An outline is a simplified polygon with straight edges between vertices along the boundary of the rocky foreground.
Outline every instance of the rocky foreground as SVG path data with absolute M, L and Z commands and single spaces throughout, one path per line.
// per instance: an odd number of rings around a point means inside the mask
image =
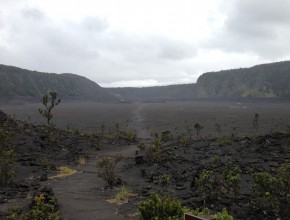
M 59 166 L 76 166 L 85 161 L 91 165 L 90 161 L 97 162 L 96 155 L 100 157 L 117 153 L 125 154 L 117 169 L 123 184 L 129 188 L 136 195 L 125 203 L 116 205 L 115 219 L 138 219 L 138 203 L 148 197 L 153 192 L 165 193 L 181 201 L 183 205 L 192 209 L 206 207 L 213 211 L 219 211 L 225 207 L 237 219 L 286 219 L 290 214 L 290 164 L 290 133 L 277 133 L 254 137 L 224 137 L 208 140 L 188 138 L 185 142 L 183 137 L 176 139 L 169 136 L 152 137 L 152 140 L 144 140 L 143 144 L 136 145 L 126 146 L 127 142 L 115 142 L 114 147 L 110 141 L 104 141 L 104 145 L 100 151 L 92 151 L 92 144 L 88 138 L 75 130 L 63 130 L 53 129 L 53 136 L 48 139 L 46 127 L 29 124 L 15 120 L 0 112 L 0 127 L 13 136 L 9 144 L 16 154 L 16 161 L 13 167 L 14 174 L 10 182 L 0 187 L 0 219 L 4 219 L 8 212 L 8 208 L 15 203 L 21 204 L 27 208 L 31 202 L 31 198 L 39 191 L 52 194 L 54 189 L 44 187 L 51 176 L 56 175 Z M 116 186 L 113 190 L 105 187 L 106 183 L 98 180 L 99 185 L 86 181 L 86 187 L 92 191 L 89 199 L 97 201 L 101 198 L 97 196 L 103 194 L 102 201 L 109 200 L 120 187 Z M 74 219 L 75 212 L 70 216 L 66 210 L 71 210 L 64 205 L 60 203 L 60 213 L 64 213 L 67 219 Z M 81 181 L 75 173 L 74 180 L 68 177 L 65 181 L 78 181 L 81 186 Z M 61 196 L 62 190 L 59 190 L 55 197 Z M 87 173 L 93 173 L 93 168 L 91 167 Z M 61 181 L 56 187 L 64 185 Z
M 79 158 L 88 158 L 88 152 L 84 146 L 87 144 L 86 139 L 76 132 L 63 131 L 55 129 L 49 139 L 47 135 L 47 126 L 38 126 L 22 122 L 14 119 L 0 111 L 1 145 L 2 149 L 8 149 L 14 152 L 15 161 L 12 170 L 13 173 L 11 178 L 7 182 L 0 185 L 0 219 L 4 218 L 8 213 L 8 208 L 12 207 L 16 204 L 26 207 L 30 204 L 32 197 L 39 191 L 53 195 L 53 190 L 46 187 L 42 187 L 40 183 L 47 181 L 49 176 L 52 176 L 58 173 L 57 168 L 62 165 L 78 163 Z M 5 139 L 9 136 L 8 140 Z

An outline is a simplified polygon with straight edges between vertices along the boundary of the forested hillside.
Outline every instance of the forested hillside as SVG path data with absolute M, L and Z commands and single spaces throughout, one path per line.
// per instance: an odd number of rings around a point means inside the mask
M 196 89 L 198 97 L 266 97 L 290 97 L 290 61 L 281 62 L 275 63 L 258 65 L 250 68 L 244 68 L 214 72 L 205 73 L 199 77 L 196 84 L 197 88 Z
M 56 91 L 61 97 L 65 97 L 77 99 L 92 99 L 102 101 L 107 101 L 117 99 L 112 95 L 110 94 L 94 82 L 84 77 L 78 75 L 66 73 L 65 74 L 43 73 L 44 72 L 31 71 L 11 66 L 0 65 L 0 97 L 40 97 L 50 91 Z

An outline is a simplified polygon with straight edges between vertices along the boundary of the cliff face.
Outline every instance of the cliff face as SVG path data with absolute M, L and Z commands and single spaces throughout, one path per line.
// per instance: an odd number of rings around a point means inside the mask
M 75 99 L 92 99 L 98 101 L 110 101 L 121 100 L 128 101 L 173 100 L 191 100 L 197 98 L 249 98 L 253 97 L 260 98 L 276 97 L 281 98 L 290 97 L 290 60 L 283 62 L 259 65 L 249 68 L 237 69 L 205 73 L 199 77 L 196 84 L 175 85 L 143 88 L 102 88 L 94 82 L 84 77 L 73 74 L 61 74 L 45 73 L 26 70 L 10 66 L 0 65 L 0 97 L 40 97 L 50 91 L 55 91 L 62 97 L 67 97 Z
M 246 68 L 214 72 L 205 73 L 201 76 L 199 78 L 196 84 L 196 92 L 198 97 L 290 97 L 290 61 L 283 62 L 259 65 L 250 68 Z
M 112 95 L 106 91 L 94 82 L 84 77 L 73 74 L 61 74 L 45 73 L 27 70 L 15 67 L 10 66 L 0 65 L 0 97 L 36 97 L 38 98 L 50 91 L 55 91 L 62 97 L 67 97 L 77 99 L 90 99 L 102 101 L 113 100 L 117 99 Z

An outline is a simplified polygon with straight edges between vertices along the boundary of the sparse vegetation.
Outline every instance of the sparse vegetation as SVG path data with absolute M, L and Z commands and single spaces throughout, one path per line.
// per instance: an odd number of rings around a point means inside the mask
M 146 148 L 146 144 L 142 141 L 140 142 L 139 142 L 137 146 L 140 150 L 144 151 Z
M 161 141 L 166 142 L 172 139 L 173 137 L 172 133 L 169 131 L 163 131 L 161 134 Z
M 44 179 L 54 174 L 56 166 L 53 164 L 63 164 L 66 159 L 70 164 L 75 163 L 81 165 L 85 164 L 86 158 L 91 165 L 90 153 L 96 153 L 102 155 L 109 155 L 113 152 L 125 152 L 127 158 L 122 162 L 121 175 L 126 186 L 118 191 L 114 199 L 118 200 L 119 204 L 129 202 L 125 208 L 126 212 L 130 207 L 134 213 L 132 200 L 148 197 L 152 191 L 160 192 L 159 198 L 165 197 L 164 189 L 169 191 L 166 197 L 177 198 L 184 204 L 194 207 L 210 207 L 212 215 L 219 219 L 233 219 L 228 213 L 233 213 L 239 219 L 250 214 L 252 219 L 258 218 L 283 219 L 289 217 L 289 170 L 289 165 L 284 165 L 278 169 L 283 161 L 289 159 L 289 134 L 280 133 L 256 135 L 251 128 L 251 118 L 254 112 L 249 111 L 244 124 L 237 124 L 242 121 L 232 114 L 230 120 L 222 118 L 217 119 L 223 126 L 221 133 L 212 126 L 216 119 L 212 115 L 210 123 L 204 118 L 196 118 L 206 127 L 202 132 L 202 139 L 194 140 L 195 130 L 189 128 L 187 134 L 185 128 L 178 124 L 179 131 L 174 131 L 174 135 L 161 132 L 166 125 L 170 130 L 174 121 L 158 121 L 159 130 L 152 126 L 151 130 L 160 132 L 153 134 L 152 142 L 148 139 L 139 142 L 138 147 L 142 150 L 137 152 L 134 144 L 130 146 L 123 146 L 136 139 L 134 131 L 123 131 L 118 127 L 118 140 L 115 140 L 115 122 L 106 124 L 107 128 L 105 134 L 95 129 L 94 125 L 101 126 L 97 119 L 92 124 L 92 131 L 97 132 L 96 138 L 102 141 L 104 147 L 103 152 L 93 152 L 90 146 L 94 146 L 89 138 L 70 128 L 65 132 L 61 130 L 57 130 L 62 138 L 52 144 L 47 148 L 43 138 L 45 133 L 43 127 L 36 124 L 29 126 L 24 122 L 9 119 L 9 123 L 3 125 L 4 130 L 14 134 L 13 144 L 20 143 L 13 150 L 18 154 L 24 152 L 17 162 L 17 168 L 33 170 L 32 176 L 23 175 L 27 182 L 22 183 L 24 189 L 31 190 L 40 178 Z M 259 133 L 265 132 L 265 127 L 271 127 L 274 132 L 277 122 L 282 123 L 284 118 L 279 116 L 279 120 L 265 118 L 265 124 L 259 125 Z M 117 186 L 121 181 L 112 161 L 113 173 L 113 178 L 102 177 L 98 169 L 98 175 L 106 181 L 106 185 Z M 6 188 L 12 188 L 22 176 L 17 176 L 12 184 L 2 189 L 1 199 L 6 197 Z M 253 134 L 247 137 L 245 133 L 240 133 L 242 125 Z M 93 187 L 111 192 L 117 188 L 109 189 L 98 185 Z M 144 129 L 144 137 L 148 131 L 145 124 L 136 129 Z M 131 192 L 138 192 L 138 198 L 130 197 Z M 178 139 L 174 137 L 183 132 L 186 133 Z M 79 170 L 87 170 L 87 164 L 83 167 L 78 167 Z M 233 137 L 223 135 L 233 131 Z M 220 211 L 222 207 L 227 207 L 228 212 Z M 21 195 L 23 188 L 14 191 Z M 11 149 L 8 144 L 4 144 L 6 150 Z M 212 139 L 206 139 L 210 137 L 208 131 L 212 132 Z M 203 208 L 195 213 L 204 213 Z M 130 123 L 127 128 L 135 128 Z M 69 177 L 64 179 L 68 180 L 77 178 Z M 42 153 L 44 149 L 49 149 L 46 153 Z M 118 120 L 119 125 L 125 120 Z M 147 123 L 149 117 L 142 122 Z M 194 120 L 188 119 L 188 124 Z M 239 185 L 242 179 L 241 191 Z M 15 208 L 15 214 L 20 213 Z M 181 217 L 169 217 L 172 219 Z M 47 158 L 42 158 L 44 154 Z
M 50 122 L 53 116 L 52 113 L 53 108 L 58 105 L 61 101 L 62 100 L 57 97 L 59 95 L 56 92 L 52 91 L 42 97 L 42 102 L 45 107 L 45 109 L 39 109 L 39 113 L 47 120 L 47 124 L 50 125 Z
M 145 201 L 140 203 L 138 207 L 141 214 L 141 219 L 144 220 L 169 220 L 167 219 L 173 220 L 177 220 L 182 216 L 183 212 L 182 207 L 180 202 L 169 197 L 165 195 L 159 195 L 156 193 L 152 193 L 150 197 L 150 198 Z
M 12 169 L 14 165 L 16 159 L 16 155 L 13 149 L 11 148 L 10 143 L 12 136 L 9 132 L 6 131 L 2 128 L 0 128 L 0 185 L 7 185 L 11 180 L 13 175 L 13 171 Z
M 225 188 L 225 193 L 226 197 L 233 199 L 237 199 L 239 195 L 240 183 L 240 177 L 241 171 L 239 167 L 235 166 L 232 162 L 228 162 L 222 171 L 222 177 L 223 185 Z
M 121 161 L 122 157 L 123 156 L 116 154 L 118 155 L 113 156 L 109 156 L 104 158 L 99 162 L 97 164 L 97 170 L 98 176 L 102 178 L 108 185 L 108 186 L 112 187 L 118 183 L 119 177 L 116 173 L 115 168 L 117 164 Z
M 199 138 L 200 133 L 203 128 L 202 124 L 201 126 L 198 122 L 194 124 L 194 128 L 196 132 L 196 137 Z
M 64 166 L 61 166 L 57 168 L 58 172 L 58 174 L 54 176 L 49 177 L 49 179 L 53 179 L 63 177 L 72 175 L 76 173 L 77 171 L 68 167 Z
M 218 134 L 219 139 L 221 135 L 221 125 L 219 123 L 215 123 L 215 127 Z
M 233 216 L 229 215 L 229 214 L 226 208 L 225 207 L 222 211 L 215 214 L 214 213 L 214 218 L 217 220 L 234 220 Z
M 254 200 L 252 202 L 252 207 L 256 212 L 261 214 L 261 218 L 263 215 L 264 217 L 281 218 L 283 219 L 289 216 L 290 212 L 289 206 L 290 202 L 290 183 L 289 179 L 290 173 L 290 163 L 286 162 L 277 170 L 273 174 L 266 172 L 259 172 L 254 174 L 254 178 L 255 182 L 252 188 L 252 192 L 254 196 Z
M 253 121 L 253 126 L 256 130 L 257 129 L 259 128 L 259 114 L 257 113 L 255 113 Z
M 191 136 L 186 134 L 181 134 L 178 138 L 179 143 L 184 146 L 188 146 L 192 140 Z
M 108 200 L 108 202 L 113 203 L 115 203 L 119 205 L 126 203 L 127 203 L 132 199 L 138 195 L 134 193 L 133 193 L 131 189 L 130 188 L 126 186 L 122 186 L 119 191 L 118 191 L 113 199 Z
M 239 197 L 240 181 L 240 176 L 241 170 L 231 162 L 228 162 L 222 169 L 221 173 L 218 173 L 211 170 L 203 170 L 201 174 L 195 179 L 195 185 L 198 191 L 199 195 L 204 196 L 204 203 L 212 203 L 218 201 L 218 198 L 221 197 L 235 200 Z
M 14 207 L 9 210 L 9 216 L 6 218 L 9 220 L 60 220 L 62 219 L 57 209 L 57 201 L 55 197 L 51 197 L 45 196 L 46 195 L 40 193 L 34 197 L 34 200 L 32 204 L 33 204 L 30 210 L 26 213 L 24 213 L 23 209 L 20 207 Z

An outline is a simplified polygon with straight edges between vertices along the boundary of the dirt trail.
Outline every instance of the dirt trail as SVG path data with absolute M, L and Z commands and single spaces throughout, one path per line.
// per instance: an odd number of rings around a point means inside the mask
M 137 132 L 137 137 L 141 138 L 142 139 L 146 139 L 150 138 L 150 134 L 148 130 L 146 128 L 144 123 L 145 119 L 146 118 L 142 115 L 142 111 L 144 107 L 147 104 L 142 103 L 138 103 L 138 105 L 136 109 L 132 112 L 132 115 L 129 126 L 129 129 L 134 130 Z
M 128 175 L 127 170 L 126 165 L 130 164 L 134 164 L 134 157 L 137 147 L 133 145 L 129 146 L 119 146 L 107 145 L 102 148 L 101 151 L 91 153 L 90 158 L 87 160 L 85 165 L 80 167 L 71 167 L 79 171 L 76 174 L 69 176 L 52 180 L 45 183 L 52 187 L 59 204 L 61 213 L 64 218 L 68 220 L 115 220 L 125 219 L 118 215 L 118 206 L 114 204 L 110 204 L 106 201 L 115 195 L 115 190 L 104 190 L 105 183 L 101 178 L 97 177 L 97 173 L 96 164 L 98 160 L 106 156 L 120 154 L 124 157 L 117 168 L 121 175 L 123 181 L 128 182 L 133 182 L 136 184 L 140 184 L 134 179 L 130 178 L 131 175 Z M 142 110 L 145 104 L 139 103 L 132 116 L 129 128 L 136 131 L 139 138 L 149 138 L 150 136 L 149 132 L 143 128 L 144 117 L 142 115 Z M 128 172 L 139 172 L 134 169 Z M 136 219 L 136 217 L 132 217 L 132 219 Z M 129 220 L 128 217 L 125 218 Z
M 52 187 L 59 204 L 61 213 L 64 218 L 68 220 L 105 220 L 124 219 L 118 215 L 118 208 L 115 204 L 110 204 L 106 201 L 114 196 L 115 192 L 114 190 L 103 190 L 105 183 L 101 178 L 97 177 L 96 164 L 99 159 L 109 155 L 114 155 L 118 153 L 122 154 L 124 163 L 123 161 L 118 168 L 121 169 L 126 160 L 132 160 L 134 157 L 134 153 L 137 149 L 136 146 L 105 146 L 102 150 L 91 154 L 90 158 L 83 167 L 71 167 L 79 171 L 76 174 L 69 176 L 52 180 L 45 183 Z

